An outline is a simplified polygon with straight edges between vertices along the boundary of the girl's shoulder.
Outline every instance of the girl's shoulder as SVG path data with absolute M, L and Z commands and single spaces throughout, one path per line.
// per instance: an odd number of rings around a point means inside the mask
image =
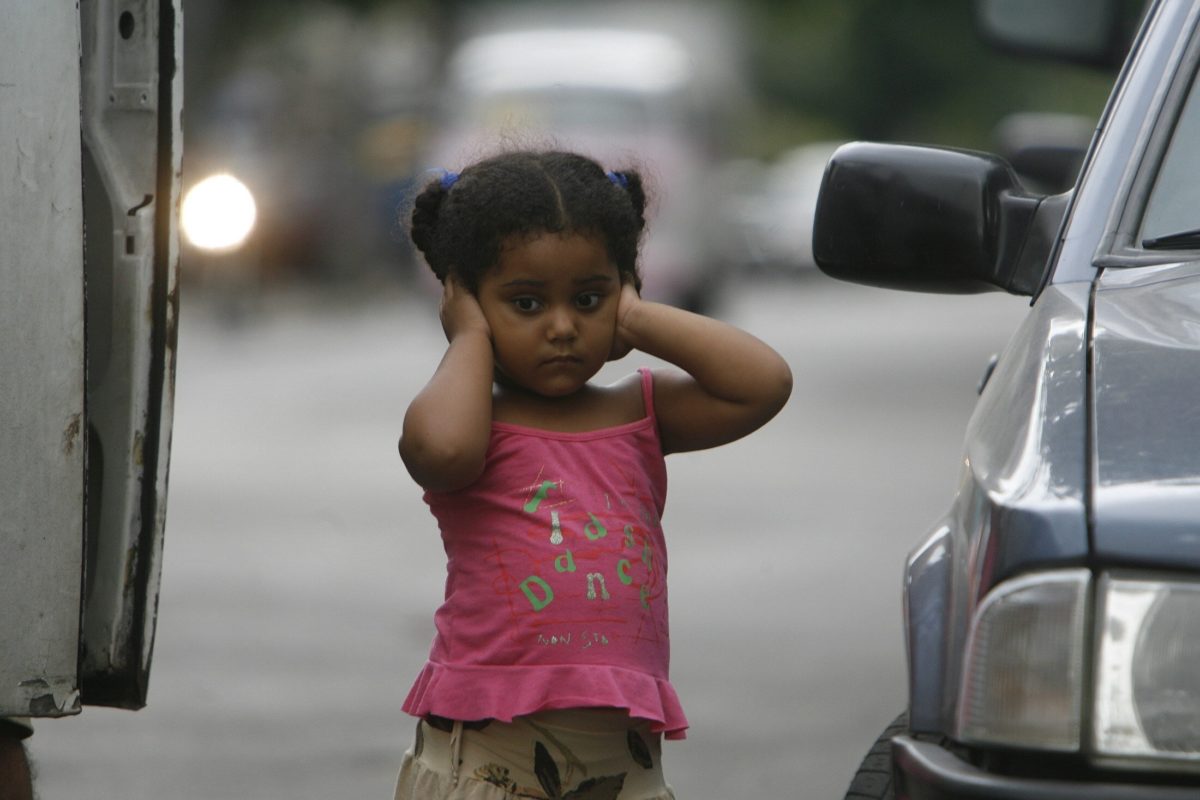
M 569 397 L 549 398 L 497 386 L 493 394 L 493 421 L 556 432 L 575 433 L 604 429 L 638 421 L 650 415 L 652 411 L 643 395 L 643 378 L 641 373 L 633 373 L 609 385 L 597 385 L 589 384 Z

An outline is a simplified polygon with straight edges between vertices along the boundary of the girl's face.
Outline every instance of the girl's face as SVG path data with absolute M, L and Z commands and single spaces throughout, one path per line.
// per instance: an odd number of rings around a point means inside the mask
M 501 374 L 521 388 L 546 397 L 566 396 L 582 388 L 608 360 L 613 347 L 621 283 L 618 272 L 600 239 L 576 234 L 548 234 L 513 238 L 504 244 L 497 265 L 482 276 L 476 294 L 491 330 L 497 365 Z

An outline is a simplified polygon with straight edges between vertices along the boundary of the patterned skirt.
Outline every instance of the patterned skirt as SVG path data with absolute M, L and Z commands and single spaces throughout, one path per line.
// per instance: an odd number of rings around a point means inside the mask
M 674 794 L 664 781 L 661 765 L 661 735 L 649 732 L 649 724 L 629 717 L 624 710 L 583 709 L 543 712 L 509 722 L 464 723 L 434 718 L 419 721 L 413 747 L 404 755 L 395 795 L 396 800 L 674 800 Z

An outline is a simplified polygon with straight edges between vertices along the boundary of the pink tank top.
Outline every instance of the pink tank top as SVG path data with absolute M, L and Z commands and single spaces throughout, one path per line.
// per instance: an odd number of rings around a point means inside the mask
M 404 703 L 405 711 L 418 716 L 433 714 L 460 720 L 496 719 L 504 721 L 543 710 L 589 707 L 621 707 L 671 738 L 683 738 L 688 724 L 670 680 L 665 544 L 660 522 L 665 500 L 667 478 L 653 405 L 651 372 L 641 370 L 646 417 L 620 426 L 579 433 L 554 432 L 494 422 L 483 477 L 462 490 L 424 495 L 439 525 L 448 561 L 445 600 L 435 616 L 436 633 L 430 656 Z

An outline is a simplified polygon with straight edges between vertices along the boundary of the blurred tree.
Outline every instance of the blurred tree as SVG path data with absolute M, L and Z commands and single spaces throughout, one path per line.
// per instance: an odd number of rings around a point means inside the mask
M 1039 110 L 1099 115 L 1113 75 L 1082 67 L 1029 61 L 994 51 L 975 33 L 972 4 L 963 0 L 860 0 L 850 3 L 833 0 L 754 0 L 746 5 L 751 10 L 755 49 L 754 71 L 766 109 L 790 109 L 791 135 L 802 139 L 830 137 L 920 141 L 987 148 L 993 127 L 1003 116 L 1014 111 Z M 772 149 L 775 139 L 789 136 L 787 130 L 772 130 L 768 124 L 764 149 Z M 767 118 L 780 119 L 773 110 Z

